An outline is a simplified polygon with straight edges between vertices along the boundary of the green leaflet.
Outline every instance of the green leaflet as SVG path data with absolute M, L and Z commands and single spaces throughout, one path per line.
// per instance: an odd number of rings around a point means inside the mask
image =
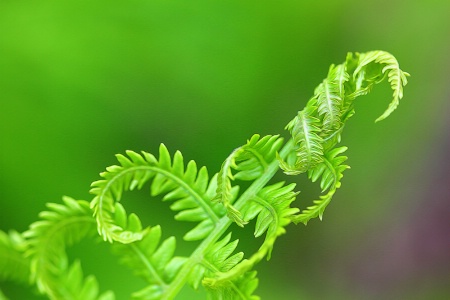
M 389 116 L 397 107 L 399 105 L 399 101 L 403 98 L 403 88 L 407 83 L 407 79 L 408 73 L 401 70 L 397 61 L 394 56 L 389 53 L 382 51 L 372 51 L 366 53 L 360 54 L 358 63 L 353 75 L 353 77 L 358 79 L 358 84 L 360 81 L 362 86 L 364 81 L 368 82 L 369 84 L 374 83 L 378 83 L 385 78 L 381 79 L 381 74 L 373 74 L 372 68 L 376 68 L 375 64 L 379 64 L 383 67 L 381 71 L 383 76 L 387 75 L 390 84 L 393 91 L 393 99 L 384 113 L 376 119 L 377 122 L 382 120 Z M 358 90 L 363 88 L 358 86 Z
M 395 110 L 403 96 L 403 87 L 408 83 L 406 78 L 409 74 L 401 70 L 395 58 L 389 53 L 382 51 L 374 51 L 366 53 L 349 53 L 345 62 L 337 66 L 332 65 L 327 76 L 320 85 L 316 88 L 314 96 L 310 99 L 306 106 L 287 126 L 297 147 L 295 152 L 296 158 L 294 163 L 291 154 L 289 158 L 290 162 L 280 159 L 280 166 L 288 176 L 308 172 L 308 177 L 314 182 L 321 176 L 320 186 L 323 192 L 329 190 L 293 219 L 296 223 L 301 222 L 305 224 L 311 219 L 317 217 L 322 218 L 324 210 L 341 184 L 342 172 L 349 167 L 341 163 L 347 159 L 345 156 L 337 156 L 345 151 L 346 147 L 334 148 L 336 144 L 340 142 L 342 131 L 346 121 L 354 114 L 353 101 L 359 96 L 367 94 L 375 84 L 379 83 L 387 77 L 393 92 L 393 99 L 388 108 L 376 121 L 382 120 L 388 116 Z
M 131 295 L 132 299 L 173 299 L 186 284 L 197 290 L 204 287 L 209 299 L 252 300 L 260 299 L 254 294 L 259 284 L 254 268 L 263 258 L 270 259 L 278 237 L 285 233 L 289 223 L 306 223 L 315 218 L 322 219 L 324 211 L 341 185 L 343 172 L 350 167 L 345 164 L 347 147 L 339 145 L 346 122 L 355 114 L 354 99 L 370 92 L 374 85 L 387 79 L 393 92 L 393 98 L 386 110 L 376 121 L 382 120 L 391 114 L 399 105 L 409 74 L 401 70 L 395 57 L 385 51 L 373 51 L 365 53 L 349 53 L 342 64 L 330 66 L 327 76 L 317 87 L 305 107 L 299 111 L 286 127 L 291 137 L 286 143 L 277 135 L 262 136 L 255 134 L 243 145 L 237 148 L 225 159 L 218 174 L 209 177 L 206 167 L 199 168 L 194 161 L 186 162 L 179 150 L 172 155 L 162 143 L 158 158 L 147 152 L 138 153 L 131 151 L 117 155 L 118 164 L 107 168 L 92 185 L 93 200 L 89 203 L 65 197 L 62 204 L 48 203 L 48 210 L 39 213 L 40 221 L 34 222 L 24 234 L 0 232 L 0 280 L 28 281 L 51 299 L 93 299 L 102 300 L 115 299 L 112 292 L 101 293 L 95 275 L 84 277 L 79 260 L 69 264 L 65 251 L 66 247 L 97 234 L 105 241 L 109 242 L 114 252 L 124 264 L 145 281 L 145 286 Z M 147 183 L 150 187 L 150 197 L 161 195 L 163 201 L 170 201 L 175 222 L 187 228 L 182 238 L 187 242 L 195 242 L 196 249 L 188 256 L 177 256 L 177 237 L 162 238 L 162 226 L 144 227 L 137 213 L 128 214 L 120 201 L 124 192 L 143 188 Z M 310 181 L 319 183 L 322 194 L 302 211 L 293 205 L 298 194 L 295 183 L 272 183 L 272 179 L 280 169 L 287 175 L 306 173 Z M 255 240 L 261 244 L 255 253 L 245 253 L 239 249 L 239 240 L 232 240 L 232 234 L 253 223 Z M 247 189 L 240 190 L 239 181 L 249 182 Z M 181 221 L 194 225 L 182 225 Z M 0 298 L 6 298 L 0 291 Z

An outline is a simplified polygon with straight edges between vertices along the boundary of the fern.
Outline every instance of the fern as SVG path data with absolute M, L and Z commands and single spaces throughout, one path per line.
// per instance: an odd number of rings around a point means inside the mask
M 383 65 L 382 74 L 387 76 L 393 92 L 393 99 L 386 110 L 376 121 L 381 121 L 387 117 L 396 109 L 399 104 L 399 100 L 403 98 L 403 86 L 407 84 L 407 77 L 409 74 L 401 70 L 397 61 L 394 56 L 389 53 L 382 51 L 373 51 L 361 54 L 359 57 L 359 62 L 357 67 L 354 72 L 354 77 L 359 77 L 361 73 L 365 75 L 365 81 L 377 83 L 382 80 L 379 74 L 372 74 L 368 73 L 373 64 L 377 63 Z
M 186 162 L 179 150 L 173 154 L 161 143 L 158 158 L 147 152 L 126 151 L 125 155 L 117 155 L 118 164 L 107 168 L 91 186 L 92 199 L 90 203 L 65 197 L 62 204 L 47 204 L 48 210 L 40 213 L 40 221 L 34 222 L 24 234 L 0 232 L 0 279 L 29 282 L 51 299 L 115 299 L 112 292 L 101 293 L 94 275 L 84 277 L 79 260 L 69 264 L 65 248 L 86 238 L 99 235 L 103 240 L 111 244 L 112 250 L 127 267 L 144 280 L 146 285 L 131 295 L 135 299 L 173 299 L 186 284 L 195 289 L 204 287 L 210 299 L 260 299 L 254 294 L 259 283 L 254 268 L 262 259 L 270 259 L 277 239 L 286 232 L 286 227 L 291 223 L 306 223 L 315 218 L 322 219 L 324 211 L 341 185 L 344 171 L 350 167 L 346 165 L 345 146 L 338 146 L 345 124 L 354 114 L 354 99 L 370 92 L 374 85 L 387 79 L 393 91 L 393 99 L 386 110 L 376 121 L 383 120 L 395 110 L 403 96 L 403 88 L 407 83 L 408 73 L 402 71 L 393 55 L 380 50 L 364 53 L 349 53 L 342 64 L 331 66 L 325 79 L 318 85 L 309 101 L 286 126 L 291 137 L 286 143 L 277 135 L 254 135 L 243 145 L 235 149 L 224 161 L 218 173 L 210 177 L 206 167 L 198 167 L 194 161 Z M 149 184 L 150 196 L 169 202 L 175 221 L 190 222 L 183 237 L 185 242 L 194 243 L 195 248 L 190 255 L 183 256 L 177 255 L 177 238 L 173 236 L 163 238 L 161 225 L 143 226 L 138 215 L 127 213 L 121 201 L 124 192 L 140 189 Z M 319 184 L 322 192 L 318 199 L 302 210 L 293 205 L 298 194 L 295 183 L 272 182 L 273 177 L 281 169 L 288 175 L 306 174 L 310 180 Z M 239 249 L 239 241 L 231 235 L 254 222 L 254 236 L 261 246 L 253 253 L 246 253 Z M 240 190 L 239 183 L 250 182 L 245 190 Z
M 139 189 L 152 178 L 151 191 L 152 196 L 165 194 L 164 201 L 174 201 L 170 208 L 178 212 L 174 219 L 181 221 L 201 222 L 184 236 L 186 240 L 198 240 L 209 234 L 213 227 L 224 214 L 224 209 L 219 205 L 211 203 L 212 194 L 217 182 L 213 181 L 208 186 L 209 178 L 205 166 L 198 170 L 195 161 L 189 161 L 185 170 L 182 154 L 176 151 L 173 161 L 166 147 L 161 144 L 159 161 L 152 155 L 145 152 L 141 155 L 132 151 L 127 151 L 128 157 L 121 155 L 116 155 L 121 165 L 109 167 L 106 172 L 100 174 L 104 179 L 93 183 L 91 191 L 95 196 L 91 203 L 91 207 L 97 220 L 99 234 L 106 240 L 128 243 L 142 239 L 148 229 L 136 231 L 125 230 L 113 221 L 114 205 L 114 198 L 119 201 L 124 190 L 132 190 L 137 187 Z

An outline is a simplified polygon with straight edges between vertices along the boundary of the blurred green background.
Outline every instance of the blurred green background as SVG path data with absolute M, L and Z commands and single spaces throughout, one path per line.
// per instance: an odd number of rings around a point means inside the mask
M 260 285 L 256 293 L 264 299 L 450 299 L 450 223 L 449 219 L 450 179 L 450 108 L 449 104 L 450 2 L 438 0 L 388 1 L 235 1 L 44 1 L 0 0 L 0 229 L 24 231 L 48 202 L 60 202 L 63 195 L 90 200 L 89 186 L 107 166 L 115 163 L 114 154 L 130 150 L 156 152 L 160 143 L 165 143 L 171 151 L 180 149 L 186 158 L 207 166 L 210 174 L 216 173 L 225 157 L 254 133 L 277 134 L 311 96 L 315 87 L 325 76 L 331 63 L 342 63 L 348 51 L 384 50 L 395 54 L 403 69 L 412 75 L 399 108 L 388 120 L 373 124 L 392 98 L 387 83 L 376 87 L 371 94 L 358 100 L 355 117 L 350 121 L 343 136 L 352 169 L 346 172 L 342 186 L 321 222 L 314 220 L 307 227 L 291 225 L 276 245 L 272 260 L 258 265 Z M 96 273 L 102 289 L 115 289 L 119 299 L 127 299 L 130 292 L 144 287 L 126 269 L 116 264 L 107 247 L 87 241 L 69 250 L 73 257 L 81 256 L 86 274 Z M 128 210 L 137 211 L 147 225 L 154 225 L 152 211 L 158 211 L 158 203 L 148 201 L 145 194 L 136 193 L 123 203 Z M 294 178 L 301 193 L 297 204 L 303 207 L 317 194 L 317 187 L 300 178 Z M 0 288 L 13 299 L 31 299 L 30 293 L 13 284 L 0 283 Z M 173 217 L 169 210 L 159 217 L 162 223 Z M 202 299 L 203 295 L 186 293 L 185 299 Z

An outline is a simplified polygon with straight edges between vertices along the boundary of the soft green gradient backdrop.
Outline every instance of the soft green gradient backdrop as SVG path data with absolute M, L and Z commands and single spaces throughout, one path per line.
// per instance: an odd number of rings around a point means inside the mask
M 260 286 L 257 293 L 264 299 L 449 299 L 450 240 L 448 222 L 438 223 L 416 237 L 410 225 L 435 220 L 432 213 L 419 213 L 432 202 L 448 203 L 448 192 L 439 198 L 431 195 L 439 187 L 434 174 L 448 166 L 448 151 L 440 150 L 449 139 L 449 104 L 450 2 L 438 0 L 336 1 L 46 1 L 0 0 L 0 229 L 24 231 L 48 202 L 60 202 L 63 194 L 90 201 L 89 186 L 107 166 L 115 163 L 114 154 L 129 149 L 155 152 L 162 141 L 172 152 L 179 148 L 187 159 L 195 159 L 199 165 L 207 165 L 211 174 L 217 172 L 224 158 L 254 133 L 269 134 L 281 133 L 285 125 L 310 97 L 315 87 L 325 77 L 330 63 L 342 63 L 348 51 L 386 50 L 396 55 L 403 69 L 412 75 L 400 108 L 390 118 L 378 124 L 373 122 L 384 110 L 392 97 L 388 85 L 376 86 L 372 94 L 357 101 L 357 113 L 347 126 L 343 136 L 352 169 L 346 172 L 342 187 L 325 213 L 323 222 L 313 221 L 307 226 L 290 226 L 275 248 L 272 260 L 259 265 Z M 107 246 L 86 242 L 69 251 L 74 255 L 80 249 L 85 272 L 97 274 L 102 289 L 116 289 L 119 299 L 127 299 L 128 293 L 142 287 L 142 281 L 134 282 L 130 272 L 119 266 L 105 266 L 115 258 L 109 258 Z M 145 210 L 138 214 L 151 225 L 155 223 L 150 214 L 159 207 L 138 193 L 130 196 L 129 210 Z M 299 206 L 317 195 L 317 187 L 300 178 L 294 179 L 299 183 Z M 433 243 L 425 239 L 439 232 L 436 252 L 416 253 L 415 246 Z M 8 285 L 6 289 L 14 299 L 29 299 L 20 287 Z M 165 210 L 161 222 L 171 218 L 171 212 Z M 450 180 L 442 182 L 449 189 Z

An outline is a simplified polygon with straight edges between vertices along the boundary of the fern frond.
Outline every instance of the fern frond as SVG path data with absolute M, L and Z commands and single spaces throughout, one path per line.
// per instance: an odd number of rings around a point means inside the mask
M 350 167 L 342 163 L 347 160 L 347 156 L 339 156 L 348 149 L 345 147 L 340 147 L 325 153 L 323 162 L 308 172 L 308 177 L 314 182 L 321 178 L 320 185 L 322 192 L 329 190 L 327 194 L 320 196 L 320 199 L 313 201 L 314 205 L 310 206 L 297 215 L 293 216 L 292 220 L 296 223 L 302 222 L 306 225 L 309 220 L 317 217 L 321 220 L 325 209 L 330 202 L 335 192 L 341 185 L 341 180 L 343 176 L 343 172 Z
M 280 167 L 289 175 L 295 175 L 307 171 L 310 178 L 313 182 L 322 177 L 320 185 L 323 192 L 329 189 L 327 193 L 314 202 L 313 206 L 309 207 L 293 219 L 296 222 L 302 222 L 306 224 L 311 218 L 317 217 L 322 218 L 323 211 L 330 201 L 336 190 L 340 185 L 340 180 L 342 172 L 349 167 L 341 164 L 347 157 L 337 155 L 345 151 L 345 148 L 334 148 L 336 144 L 340 142 L 342 132 L 345 124 L 354 113 L 353 103 L 356 98 L 369 93 L 373 86 L 387 78 L 393 91 L 393 99 L 387 109 L 376 121 L 382 120 L 391 114 L 399 104 L 399 100 L 403 97 L 403 88 L 407 83 L 407 78 L 409 74 L 401 70 L 397 61 L 391 54 L 383 51 L 373 51 L 365 53 L 349 53 L 344 63 L 337 66 L 331 65 L 328 75 L 316 89 L 314 95 L 308 102 L 306 106 L 286 127 L 291 133 L 293 139 L 298 148 L 287 155 L 288 162 L 279 158 Z M 292 164 L 294 153 L 297 157 L 295 163 Z M 313 147 L 308 147 L 308 141 L 312 141 Z M 308 123 L 303 120 L 313 120 Z M 311 132 L 309 140 L 307 133 Z
M 8 234 L 0 230 L 0 280 L 10 280 L 21 283 L 28 283 L 30 272 L 30 261 L 25 255 L 27 245 L 22 235 L 17 232 L 12 231 Z
M 185 164 L 182 154 L 178 151 L 171 155 L 164 145 L 160 145 L 158 158 L 147 152 L 138 153 L 131 151 L 117 155 L 118 164 L 107 168 L 100 174 L 102 178 L 92 184 L 91 193 L 95 196 L 90 203 L 65 197 L 62 204 L 47 203 L 48 210 L 40 213 L 40 221 L 34 222 L 24 234 L 0 232 L 0 277 L 24 282 L 30 276 L 30 282 L 51 299 L 86 300 L 114 300 L 113 292 L 100 293 L 97 281 L 94 276 L 84 277 L 79 260 L 70 265 L 65 251 L 67 247 L 98 232 L 104 241 L 110 242 L 123 263 L 146 281 L 147 286 L 132 295 L 134 299 L 166 300 L 175 298 L 186 283 L 197 289 L 201 284 L 206 288 L 209 299 L 251 300 L 260 299 L 253 294 L 258 284 L 254 267 L 263 259 L 270 259 L 276 241 L 290 223 L 307 222 L 313 218 L 321 219 L 325 209 L 340 186 L 344 171 L 350 167 L 345 164 L 347 157 L 343 155 L 347 147 L 335 147 L 341 141 L 341 134 L 346 123 L 354 113 L 354 99 L 371 91 L 372 87 L 387 78 L 393 93 L 393 99 L 386 110 L 376 121 L 384 119 L 394 111 L 402 98 L 409 74 L 400 70 L 397 60 L 384 50 L 364 53 L 349 53 L 344 63 L 331 66 L 326 77 L 315 90 L 307 104 L 286 127 L 292 138 L 281 148 L 283 141 L 278 135 L 262 137 L 254 134 L 246 144 L 234 150 L 223 163 L 219 172 L 210 179 L 206 167 L 199 168 L 193 160 Z M 175 220 L 196 223 L 182 236 L 185 241 L 197 241 L 195 250 L 187 257 L 175 256 L 176 240 L 174 236 L 163 239 L 160 225 L 144 228 L 137 214 L 128 214 L 120 202 L 124 192 L 142 188 L 149 183 L 151 197 L 161 196 L 162 201 L 171 201 L 170 208 L 175 214 Z M 307 172 L 310 181 L 320 183 L 321 196 L 303 211 L 291 206 L 298 193 L 294 192 L 295 184 L 269 183 L 280 168 L 289 176 Z M 238 250 L 239 241 L 231 239 L 231 231 L 242 230 L 233 223 L 242 227 L 254 219 L 254 238 L 265 236 L 255 253 L 243 253 Z M 238 193 L 239 185 L 233 185 L 234 180 L 253 181 L 242 193 Z
M 287 125 L 287 129 L 291 132 L 292 137 L 297 148 L 295 151 L 296 159 L 294 165 L 288 163 L 281 159 L 279 159 L 281 167 L 287 175 L 296 175 L 305 172 L 316 165 L 321 162 L 323 154 L 322 138 L 319 135 L 321 129 L 320 126 L 321 124 L 319 119 L 315 116 L 317 113 L 317 108 L 312 103 L 315 99 L 313 98 L 309 105 L 299 112 L 297 116 Z
M 52 299 L 114 299 L 113 293 L 109 292 L 98 296 L 98 286 L 95 278 L 91 276 L 84 280 L 82 272 L 78 262 L 69 267 L 65 250 L 66 247 L 78 242 L 84 238 L 95 235 L 95 221 L 91 216 L 91 212 L 89 208 L 89 203 L 81 200 L 77 201 L 68 197 L 63 197 L 64 204 L 47 203 L 48 210 L 40 213 L 40 220 L 30 225 L 30 227 L 23 235 L 28 241 L 28 248 L 26 254 L 31 259 L 31 280 L 36 283 L 39 291 L 46 294 Z
M 100 235 L 107 241 L 117 241 L 123 243 L 129 243 L 142 239 L 148 229 L 140 231 L 132 231 L 126 230 L 114 222 L 115 202 L 120 200 L 124 191 L 142 188 L 145 183 L 151 180 L 151 196 L 165 194 L 163 201 L 173 201 L 171 209 L 178 212 L 175 217 L 176 220 L 184 221 L 199 222 L 197 226 L 185 235 L 185 240 L 196 240 L 204 238 L 213 229 L 214 225 L 225 213 L 222 207 L 218 204 L 211 203 L 210 199 L 214 196 L 215 183 L 208 184 L 209 178 L 205 166 L 198 170 L 196 163 L 192 160 L 188 163 L 185 170 L 183 155 L 177 151 L 172 159 L 165 145 L 160 145 L 159 161 L 152 155 L 144 151 L 141 155 L 132 151 L 127 151 L 127 156 L 117 155 L 120 165 L 107 168 L 107 170 L 100 175 L 105 179 L 94 182 L 91 191 L 95 196 L 91 203 L 97 222 Z

